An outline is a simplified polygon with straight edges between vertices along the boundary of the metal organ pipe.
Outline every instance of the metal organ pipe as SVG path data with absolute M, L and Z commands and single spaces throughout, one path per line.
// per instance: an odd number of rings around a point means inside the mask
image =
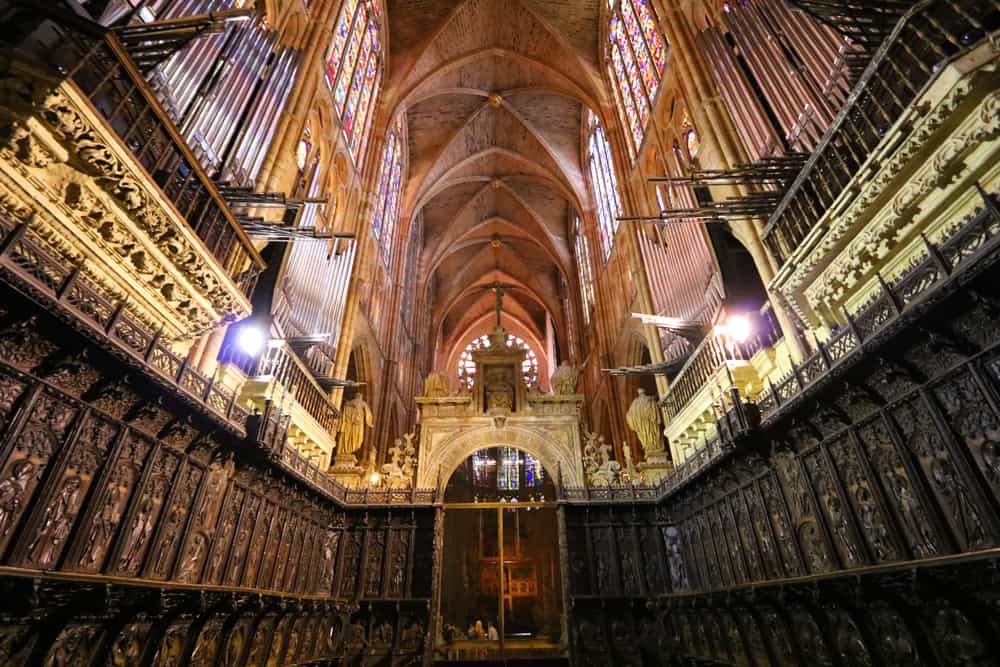
M 743 140 L 751 159 L 758 159 L 765 156 L 783 153 L 782 143 L 765 111 L 751 88 L 721 32 L 715 27 L 710 27 L 699 36 L 698 40 L 727 107 L 737 111 L 730 115 Z
M 737 45 L 763 95 L 772 108 L 783 133 L 798 150 L 808 150 L 815 146 L 845 98 L 848 85 L 843 76 L 844 54 L 850 47 L 842 37 L 800 12 L 793 12 L 784 0 L 748 0 L 744 3 L 732 4 L 722 19 Z M 703 44 L 714 52 L 731 49 L 725 40 L 703 34 Z M 711 59 L 712 67 L 717 79 L 724 79 L 718 70 L 718 61 Z M 738 123 L 743 133 L 749 132 L 748 123 Z M 738 66 L 730 57 L 729 67 Z
M 178 122 L 183 119 L 199 87 L 215 66 L 219 53 L 228 37 L 229 31 L 223 33 L 208 35 L 197 39 L 180 52 L 172 57 L 159 68 L 162 84 L 158 93 L 161 99 L 174 114 Z M 164 8 L 158 19 L 168 19 L 233 8 L 231 0 L 178 0 Z
M 658 313 L 684 319 L 694 319 L 712 315 L 703 311 L 705 292 L 718 270 L 712 254 L 702 224 L 686 223 L 666 224 L 662 229 L 666 243 L 651 240 L 649 235 L 640 231 L 639 235 L 640 247 L 650 280 L 654 306 Z M 667 207 L 693 208 L 695 198 L 690 186 L 679 184 L 670 184 L 671 199 Z M 680 176 L 684 172 L 677 156 L 671 154 L 665 161 L 665 168 L 669 176 Z
M 260 17 L 250 21 L 228 26 L 224 32 L 199 38 L 159 68 L 158 94 L 174 115 L 185 137 L 201 156 L 208 170 L 237 185 L 250 186 L 260 169 L 267 146 L 273 138 L 281 110 L 295 79 L 300 59 L 298 50 L 279 45 L 277 33 L 268 30 Z M 176 0 L 165 7 L 157 18 L 166 19 L 233 8 L 233 0 Z
M 251 183 L 256 179 L 264 159 L 265 149 L 272 141 L 277 128 L 281 109 L 290 92 L 296 77 L 300 54 L 292 49 L 283 49 L 278 55 L 265 83 L 253 102 L 247 127 L 243 133 L 239 136 L 222 171 L 222 178 L 244 185 Z

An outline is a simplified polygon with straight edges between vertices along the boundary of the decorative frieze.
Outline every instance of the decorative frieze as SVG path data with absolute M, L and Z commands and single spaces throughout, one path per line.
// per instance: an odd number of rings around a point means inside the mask
M 227 318 L 240 318 L 249 313 L 249 303 L 227 274 L 230 267 L 222 267 L 163 193 L 71 82 L 51 80 L 19 63 L 8 63 L 9 72 L 0 90 L 0 133 L 4 138 L 0 156 L 0 201 L 13 218 L 31 219 L 31 231 L 57 255 L 82 266 L 88 278 L 110 295 L 130 295 L 135 317 L 153 328 L 164 326 L 166 337 L 172 338 L 211 328 Z

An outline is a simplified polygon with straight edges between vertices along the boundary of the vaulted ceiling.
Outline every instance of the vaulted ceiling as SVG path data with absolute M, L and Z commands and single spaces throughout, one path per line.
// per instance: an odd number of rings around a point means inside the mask
M 493 295 L 481 286 L 496 280 L 515 284 L 504 307 L 508 328 L 522 326 L 544 341 L 546 315 L 552 320 L 559 345 L 565 354 L 567 324 L 561 299 L 567 292 L 560 286 L 575 285 L 569 230 L 575 212 L 588 206 L 581 154 L 582 126 L 588 109 L 599 109 L 605 98 L 598 67 L 602 0 L 388 0 L 389 73 L 384 94 L 394 113 L 405 112 L 410 160 L 402 214 L 425 225 L 417 287 L 433 297 L 433 333 L 440 358 L 447 358 L 456 346 L 466 344 L 493 306 Z

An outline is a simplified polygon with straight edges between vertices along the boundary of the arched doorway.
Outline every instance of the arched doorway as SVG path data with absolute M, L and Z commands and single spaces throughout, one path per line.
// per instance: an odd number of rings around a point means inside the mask
M 455 468 L 444 488 L 443 544 L 438 571 L 437 615 L 441 627 L 437 649 L 438 661 L 537 659 L 564 655 L 564 585 L 560 563 L 564 546 L 555 498 L 555 479 L 531 453 L 509 446 L 493 446 L 475 452 Z

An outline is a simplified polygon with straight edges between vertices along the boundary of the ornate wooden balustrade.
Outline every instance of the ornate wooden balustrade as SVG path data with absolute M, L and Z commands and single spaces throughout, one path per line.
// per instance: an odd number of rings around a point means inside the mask
M 763 240 L 774 256 L 783 264 L 804 243 L 825 213 L 835 207 L 841 196 L 870 165 L 877 162 L 880 143 L 893 127 L 905 121 L 906 113 L 923 88 L 950 58 L 997 28 L 1000 8 L 995 1 L 959 0 L 923 0 L 914 4 L 901 18 L 875 53 L 854 87 L 847 102 L 771 216 L 764 231 Z M 817 3 L 835 13 L 850 3 Z
M 165 198 L 186 221 L 207 249 L 243 294 L 249 297 L 265 264 L 213 182 L 208 176 L 149 87 L 145 79 L 113 32 L 63 9 L 45 4 L 15 2 L 3 20 L 20 29 L 7 32 L 6 44 L 18 56 L 46 66 L 54 77 L 72 82 L 100 115 L 144 170 L 149 181 L 157 185 Z M 119 196 L 127 198 L 131 193 L 120 191 Z

